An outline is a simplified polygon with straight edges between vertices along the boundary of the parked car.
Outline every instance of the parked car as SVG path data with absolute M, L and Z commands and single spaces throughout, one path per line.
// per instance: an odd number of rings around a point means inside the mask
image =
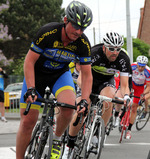
M 11 108 L 17 108 L 15 107 L 19 108 L 19 103 L 21 95 L 21 92 L 23 84 L 21 81 L 20 83 L 16 83 L 10 84 L 5 88 L 4 92 L 9 92 L 9 99 Z

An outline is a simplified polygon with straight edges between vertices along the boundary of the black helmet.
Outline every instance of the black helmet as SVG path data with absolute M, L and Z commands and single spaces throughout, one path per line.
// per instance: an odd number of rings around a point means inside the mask
M 87 6 L 80 2 L 76 1 L 72 1 L 68 6 L 66 10 L 66 14 L 68 21 L 72 22 L 84 28 L 85 28 L 91 24 L 93 17 L 91 9 L 87 7 Z

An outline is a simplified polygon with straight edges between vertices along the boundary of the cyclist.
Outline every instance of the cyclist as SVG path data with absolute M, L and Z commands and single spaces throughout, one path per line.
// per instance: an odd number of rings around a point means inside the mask
M 1 117 L 1 121 L 6 122 L 7 122 L 7 120 L 5 116 L 5 112 L 4 101 L 4 78 L 8 78 L 8 76 L 4 70 L 2 70 L 4 69 L 0 67 L 0 109 Z
M 25 151 L 30 140 L 31 134 L 34 126 L 38 118 L 39 112 L 40 103 L 36 101 L 37 97 L 43 96 L 45 91 L 46 85 L 50 87 L 52 92 L 59 102 L 75 105 L 75 100 L 76 98 L 74 85 L 71 73 L 68 66 L 70 62 L 74 59 L 78 57 L 80 61 L 80 64 L 82 76 L 82 93 L 80 104 L 83 108 L 77 113 L 82 113 L 86 110 L 87 104 L 91 90 L 92 84 L 91 63 L 91 47 L 88 39 L 83 32 L 92 22 L 92 14 L 91 9 L 82 3 L 76 1 L 72 1 L 66 9 L 66 15 L 64 18 L 64 23 L 58 23 L 54 22 L 47 24 L 40 29 L 37 34 L 26 56 L 24 66 L 24 73 L 25 77 L 23 85 L 21 99 L 20 103 L 21 109 L 21 119 L 19 129 L 17 134 L 16 149 L 16 159 L 23 159 Z M 51 155 L 51 159 L 59 158 L 60 154 L 60 144 L 61 136 L 67 127 L 71 119 L 74 111 L 70 109 L 60 108 L 60 112 L 57 117 L 56 124 L 56 129 L 54 135 L 53 145 Z M 29 101 L 31 102 L 31 109 L 28 115 L 24 117 L 23 113 L 25 110 L 26 106 Z
M 119 71 L 120 73 L 120 89 L 121 93 L 124 98 L 125 104 L 127 99 L 129 99 L 131 105 L 131 100 L 129 96 L 130 93 L 128 83 L 129 76 L 130 70 L 130 60 L 128 56 L 126 54 L 121 48 L 123 46 L 124 42 L 123 37 L 121 36 L 116 32 L 108 32 L 103 39 L 103 43 L 95 46 L 91 48 L 92 56 L 92 68 L 93 80 L 92 93 L 103 95 L 112 98 L 115 96 L 116 89 L 115 86 L 114 78 L 114 74 Z M 112 103 L 107 104 L 109 103 L 104 102 L 104 107 L 103 105 L 104 111 L 102 117 L 106 126 L 111 116 L 112 110 Z M 91 98 L 91 99 L 94 103 L 94 99 Z
M 130 63 L 130 61 L 126 54 L 124 57 L 122 52 L 120 56 L 121 48 L 123 44 L 123 39 L 119 34 L 114 32 L 109 32 L 111 33 L 107 33 L 105 38 L 104 39 L 104 44 L 100 44 L 93 47 L 92 48 L 92 63 L 93 83 L 93 93 L 99 94 L 99 93 L 104 88 L 104 92 L 107 87 L 105 95 L 104 93 L 102 94 L 110 97 L 114 97 L 115 93 L 115 91 L 114 74 L 117 72 L 123 70 L 127 72 L 122 72 L 124 79 L 123 77 L 123 82 L 125 77 L 128 81 L 128 67 Z M 74 131 L 73 126 L 74 128 L 73 123 L 76 118 L 76 114 L 71 122 L 69 130 L 68 142 L 65 148 L 64 154 L 62 158 L 63 159 L 68 158 L 66 157 L 72 158 L 72 153 L 74 149 L 74 144 L 77 137 L 77 134 L 80 129 L 82 125 L 83 124 L 78 124 L 76 127 L 76 131 Z M 123 83 L 122 86 L 125 91 L 125 100 L 130 99 L 128 95 L 129 91 L 127 88 L 123 87 L 125 85 L 126 87 L 126 83 Z M 105 121 L 105 126 L 111 116 L 112 104 L 109 109 L 111 109 L 110 112 L 109 116 L 106 122 L 106 118 Z M 113 52 L 109 51 L 107 47 L 109 46 L 112 50 L 113 48 Z M 110 55 L 117 56 L 114 58 L 113 56 L 111 59 Z M 111 37 L 113 42 L 110 41 Z M 99 64 L 100 65 L 102 66 L 100 68 Z M 97 71 L 99 72 L 97 75 Z M 81 120 L 84 120 L 84 116 L 83 119 Z M 110 92 L 110 94 L 107 93 Z M 110 60 L 113 59 L 115 60 Z M 102 86 L 103 88 L 100 87 Z
M 148 60 L 149 59 L 145 56 L 142 55 L 138 56 L 135 63 L 131 64 L 132 68 L 132 82 L 134 93 L 135 96 L 139 96 L 140 98 L 140 95 L 146 92 L 150 89 L 150 68 L 147 66 Z M 134 123 L 137 113 L 137 109 L 139 101 L 139 98 L 133 98 L 132 110 L 131 113 L 129 125 L 128 130 L 126 135 L 126 139 L 131 139 L 131 129 Z M 147 87 L 144 90 L 144 87 L 145 83 Z
M 114 127 L 116 127 L 120 124 L 119 123 L 124 115 L 125 113 L 125 107 L 119 104 L 115 104 L 115 111 L 114 116 L 115 118 L 114 123 Z M 116 92 L 115 97 L 122 97 L 120 89 L 120 74 L 121 73 L 117 72 L 114 77 L 115 78 L 115 82 L 117 91 Z M 130 65 L 130 68 L 129 81 L 128 80 L 129 84 L 129 89 L 131 92 L 132 88 L 132 69 Z M 122 107 L 123 107 L 121 115 L 119 117 L 119 113 Z M 123 49 L 126 54 L 128 55 L 127 51 L 124 49 Z
M 78 130 L 76 126 L 76 131 L 74 131 L 75 130 L 71 127 L 74 127 L 73 124 L 75 120 L 77 117 L 77 113 L 75 113 L 73 118 L 69 126 L 69 131 L 67 137 L 67 144 L 65 146 L 64 152 L 62 158 L 63 159 L 69 158 L 72 159 L 73 152 L 74 146 L 77 136 L 77 134 L 81 127 L 79 126 Z M 80 66 L 80 62 L 77 58 L 75 61 L 70 63 L 69 65 L 72 75 L 75 86 L 76 94 L 76 103 L 79 103 L 81 99 L 81 75 Z M 72 135 L 72 128 L 74 132 Z

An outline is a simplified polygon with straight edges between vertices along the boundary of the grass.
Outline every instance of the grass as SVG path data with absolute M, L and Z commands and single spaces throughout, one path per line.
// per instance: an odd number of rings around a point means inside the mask
M 20 109 L 18 108 L 13 109 L 5 108 L 5 112 L 8 113 L 19 113 L 20 111 Z M 40 108 L 39 112 L 40 110 L 40 114 L 41 112 L 42 114 L 43 108 Z

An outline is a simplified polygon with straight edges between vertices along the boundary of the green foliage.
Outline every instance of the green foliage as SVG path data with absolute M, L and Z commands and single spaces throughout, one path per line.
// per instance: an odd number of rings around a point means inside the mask
M 11 35 L 12 39 L 6 40 L 0 39 L 0 49 L 7 58 L 8 59 L 13 59 L 15 63 L 11 63 L 9 67 L 8 66 L 9 71 L 8 72 L 12 74 L 23 74 L 23 66 L 24 58 L 36 33 L 42 25 L 43 25 L 50 22 L 62 22 L 62 16 L 64 16 L 64 8 L 61 8 L 62 2 L 62 0 L 1 0 L 0 5 L 3 3 L 4 4 L 9 4 L 9 8 L 7 8 L 3 9 L 0 13 L 0 23 L 8 27 L 8 35 Z
M 137 38 L 134 38 L 132 39 L 133 43 L 133 61 L 135 62 L 137 57 L 140 55 L 144 55 L 144 56 L 148 57 L 149 61 L 150 61 L 149 50 L 150 52 L 150 45 Z M 124 42 L 125 42 L 124 45 L 124 49 L 127 50 L 127 46 L 126 48 L 127 44 L 127 41 L 126 43 L 127 39 L 125 37 Z M 147 64 L 150 66 L 150 62 Z
M 62 0 L 8 0 L 9 4 L 9 8 L 2 11 L 0 15 L 0 21 L 4 26 L 8 26 L 8 35 L 11 35 L 13 39 L 20 39 L 31 40 L 40 27 L 45 24 L 54 21 L 61 22 L 62 20 L 62 16 L 64 13 L 64 9 L 61 9 Z
M 11 71 L 10 75 L 11 74 L 16 75 L 24 75 L 23 69 L 24 61 L 25 57 L 21 57 L 20 59 L 16 59 L 15 62 L 11 63 L 11 65 L 9 67 Z

